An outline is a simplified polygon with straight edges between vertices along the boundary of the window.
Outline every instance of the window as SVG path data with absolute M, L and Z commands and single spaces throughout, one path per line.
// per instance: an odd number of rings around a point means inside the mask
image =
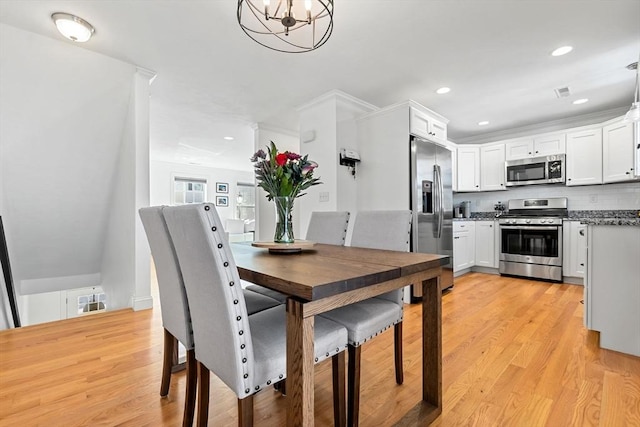
M 238 219 L 247 220 L 255 220 L 255 188 L 253 184 L 237 182 L 236 210 L 236 215 Z
M 205 200 L 207 183 L 206 180 L 189 178 L 180 178 L 176 177 L 174 180 L 174 197 L 173 204 L 178 205 L 194 203 L 203 203 Z

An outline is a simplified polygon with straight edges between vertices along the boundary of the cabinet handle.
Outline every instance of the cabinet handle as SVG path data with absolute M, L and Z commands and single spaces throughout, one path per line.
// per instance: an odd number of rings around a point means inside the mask
M 477 188 L 480 186 L 478 185 L 474 186 Z
M 571 181 L 571 178 L 567 178 L 568 181 Z
M 540 153 L 538 152 L 540 151 L 535 151 L 536 154 Z
M 631 173 L 629 172 L 625 172 L 625 174 L 629 175 Z
M 584 236 L 584 230 L 580 230 L 579 233 L 581 236 Z
M 459 239 L 459 237 L 454 237 L 454 239 Z
M 489 225 L 490 228 L 492 228 L 492 225 Z
M 580 263 L 580 266 L 584 266 L 584 263 Z
M 527 153 L 530 155 L 533 153 L 529 152 Z

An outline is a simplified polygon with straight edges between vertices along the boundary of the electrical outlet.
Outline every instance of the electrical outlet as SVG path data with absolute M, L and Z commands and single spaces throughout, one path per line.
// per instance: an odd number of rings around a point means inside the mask
M 329 200 L 329 192 L 320 192 L 319 195 L 319 201 L 322 202 L 328 202 Z
M 597 203 L 598 201 L 598 195 L 593 194 L 595 195 L 590 195 L 589 198 L 589 202 L 592 203 Z

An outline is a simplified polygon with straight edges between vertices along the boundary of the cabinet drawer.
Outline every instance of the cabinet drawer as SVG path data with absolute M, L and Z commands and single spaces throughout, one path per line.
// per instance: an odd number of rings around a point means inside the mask
M 454 233 L 467 231 L 476 229 L 475 228 L 475 223 L 472 221 L 453 221 L 453 231 Z

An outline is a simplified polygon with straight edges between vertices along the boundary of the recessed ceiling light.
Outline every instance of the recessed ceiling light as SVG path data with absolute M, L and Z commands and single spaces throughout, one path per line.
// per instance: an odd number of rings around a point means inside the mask
M 436 90 L 437 95 L 438 94 L 445 94 L 449 92 L 450 92 L 451 89 L 448 87 L 442 87 Z
M 484 126 L 489 124 L 489 121 L 481 121 L 479 122 L 478 123 L 479 126 Z
M 578 99 L 572 102 L 574 105 L 578 105 L 583 104 L 589 101 L 587 98 L 581 98 L 583 99 Z
M 230 136 L 226 136 L 222 138 L 225 140 L 230 141 L 234 140 L 234 137 Z
M 574 47 L 570 46 L 563 46 L 554 50 L 551 54 L 553 56 L 561 56 L 566 54 L 572 51 Z
M 86 21 L 74 15 L 58 12 L 52 14 L 51 17 L 60 33 L 65 37 L 75 42 L 85 42 L 89 40 L 95 31 L 94 27 Z

